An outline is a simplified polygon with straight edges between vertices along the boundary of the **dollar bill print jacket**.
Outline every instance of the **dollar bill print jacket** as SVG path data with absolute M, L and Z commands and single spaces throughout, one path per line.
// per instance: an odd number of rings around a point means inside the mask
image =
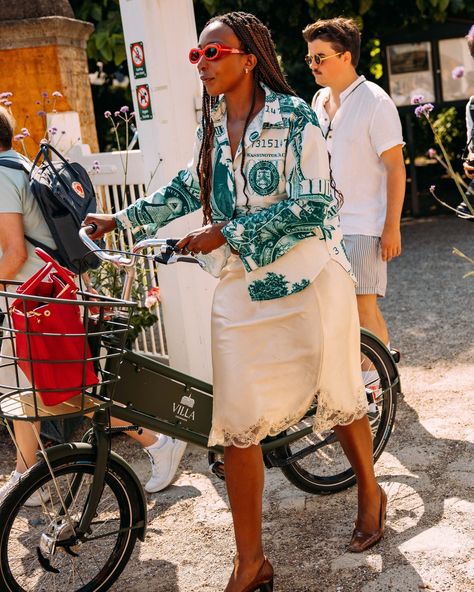
M 232 247 L 237 251 L 245 268 L 249 294 L 252 300 L 267 300 L 283 297 L 301 290 L 308 286 L 332 257 L 350 273 L 350 265 L 345 255 L 334 193 L 330 185 L 327 149 L 314 112 L 301 98 L 275 93 L 263 84 L 265 92 L 265 106 L 249 125 L 243 140 L 245 147 L 244 178 L 241 173 L 242 144 L 238 148 L 233 161 L 227 132 L 225 100 L 223 96 L 213 110 L 212 116 L 215 128 L 211 206 L 213 222 L 229 221 L 222 231 L 227 241 L 225 245 L 204 258 L 209 271 L 218 277 Z M 203 129 L 198 128 L 193 161 L 168 184 L 147 197 L 141 199 L 115 215 L 118 228 L 141 229 L 135 235 L 137 239 L 154 234 L 158 229 L 172 220 L 200 208 L 200 191 L 196 168 Z

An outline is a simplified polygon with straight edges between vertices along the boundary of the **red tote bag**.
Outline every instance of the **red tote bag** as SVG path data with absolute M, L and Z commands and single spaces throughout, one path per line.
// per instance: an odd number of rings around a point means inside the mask
M 41 297 L 54 298 L 58 302 L 44 302 L 19 298 L 14 301 L 10 309 L 13 327 L 16 332 L 16 356 L 19 366 L 30 382 L 35 392 L 39 393 L 44 404 L 50 406 L 59 404 L 81 393 L 84 388 L 91 387 L 99 382 L 95 373 L 81 315 L 79 304 L 66 304 L 60 300 L 77 300 L 76 294 L 78 289 L 70 272 L 61 266 L 45 252 L 36 248 L 36 252 L 47 264 L 17 289 L 17 293 Z

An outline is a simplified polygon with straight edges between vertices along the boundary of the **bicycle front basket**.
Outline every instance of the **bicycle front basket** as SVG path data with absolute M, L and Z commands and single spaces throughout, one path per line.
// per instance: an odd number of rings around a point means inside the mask
M 16 419 L 38 420 L 67 415 L 77 415 L 110 404 L 129 328 L 129 320 L 134 303 L 101 296 L 78 292 L 76 286 L 66 282 L 48 267 L 44 275 L 34 274 L 26 294 L 23 285 L 15 292 L 0 292 L 5 314 L 1 343 L 0 378 L 0 416 Z M 33 283 L 37 294 L 31 295 Z

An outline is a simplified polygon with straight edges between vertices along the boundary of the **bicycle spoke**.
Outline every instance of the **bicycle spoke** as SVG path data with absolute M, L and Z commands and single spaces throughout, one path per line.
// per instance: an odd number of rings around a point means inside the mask
M 90 533 L 80 546 L 74 549 L 78 556 L 69 555 L 61 540 L 69 540 L 74 530 L 69 527 L 69 520 L 74 524 L 78 523 L 86 506 L 93 478 L 92 473 L 78 473 L 74 468 L 62 475 L 49 476 L 30 495 L 42 489 L 50 498 L 37 508 L 20 507 L 10 527 L 7 552 L 9 568 L 21 588 L 27 592 L 71 591 L 84 587 L 92 580 L 102 574 L 105 562 L 119 540 L 129 540 L 130 525 L 122 523 L 121 516 L 123 511 L 115 493 L 106 484 L 97 509 L 95 518 L 89 526 Z M 53 573 L 44 569 L 38 560 L 36 548 L 40 548 L 43 556 L 58 573 Z M 68 516 L 63 513 L 65 503 Z M 42 542 L 42 536 L 46 536 L 46 541 Z
M 333 435 L 328 437 L 326 433 L 313 433 L 275 450 L 275 456 L 283 461 L 281 469 L 287 478 L 298 487 L 311 493 L 329 493 L 342 490 L 355 483 L 355 475 L 339 442 Z M 387 349 L 374 336 L 362 331 L 361 340 L 361 373 L 364 383 L 367 400 L 367 416 L 373 436 L 374 448 L 374 461 L 378 458 L 386 444 L 392 429 L 400 386 L 396 364 Z M 287 434 L 295 431 L 303 431 L 308 424 L 308 420 L 303 420 L 288 430 Z

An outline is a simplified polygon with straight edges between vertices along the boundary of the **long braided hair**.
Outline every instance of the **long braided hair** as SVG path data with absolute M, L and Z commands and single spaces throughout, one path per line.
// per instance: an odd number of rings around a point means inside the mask
M 231 28 L 242 44 L 246 52 L 255 55 L 257 59 L 257 63 L 253 71 L 254 83 L 252 102 L 248 113 L 243 132 L 244 138 L 255 104 L 258 86 L 261 81 L 275 92 L 292 95 L 296 94 L 286 81 L 279 64 L 274 44 L 269 29 L 255 16 L 248 13 L 237 11 L 214 17 L 207 22 L 206 26 L 214 22 L 221 22 Z M 211 200 L 212 184 L 212 153 L 214 138 L 214 127 L 211 117 L 211 111 L 218 101 L 218 97 L 211 97 L 204 87 L 202 102 L 202 122 L 203 138 L 198 160 L 197 169 L 200 185 L 200 199 L 203 208 L 204 224 L 212 222 Z M 244 173 L 245 147 L 243 146 L 240 170 L 244 180 L 244 191 L 247 201 L 248 208 L 247 181 Z

